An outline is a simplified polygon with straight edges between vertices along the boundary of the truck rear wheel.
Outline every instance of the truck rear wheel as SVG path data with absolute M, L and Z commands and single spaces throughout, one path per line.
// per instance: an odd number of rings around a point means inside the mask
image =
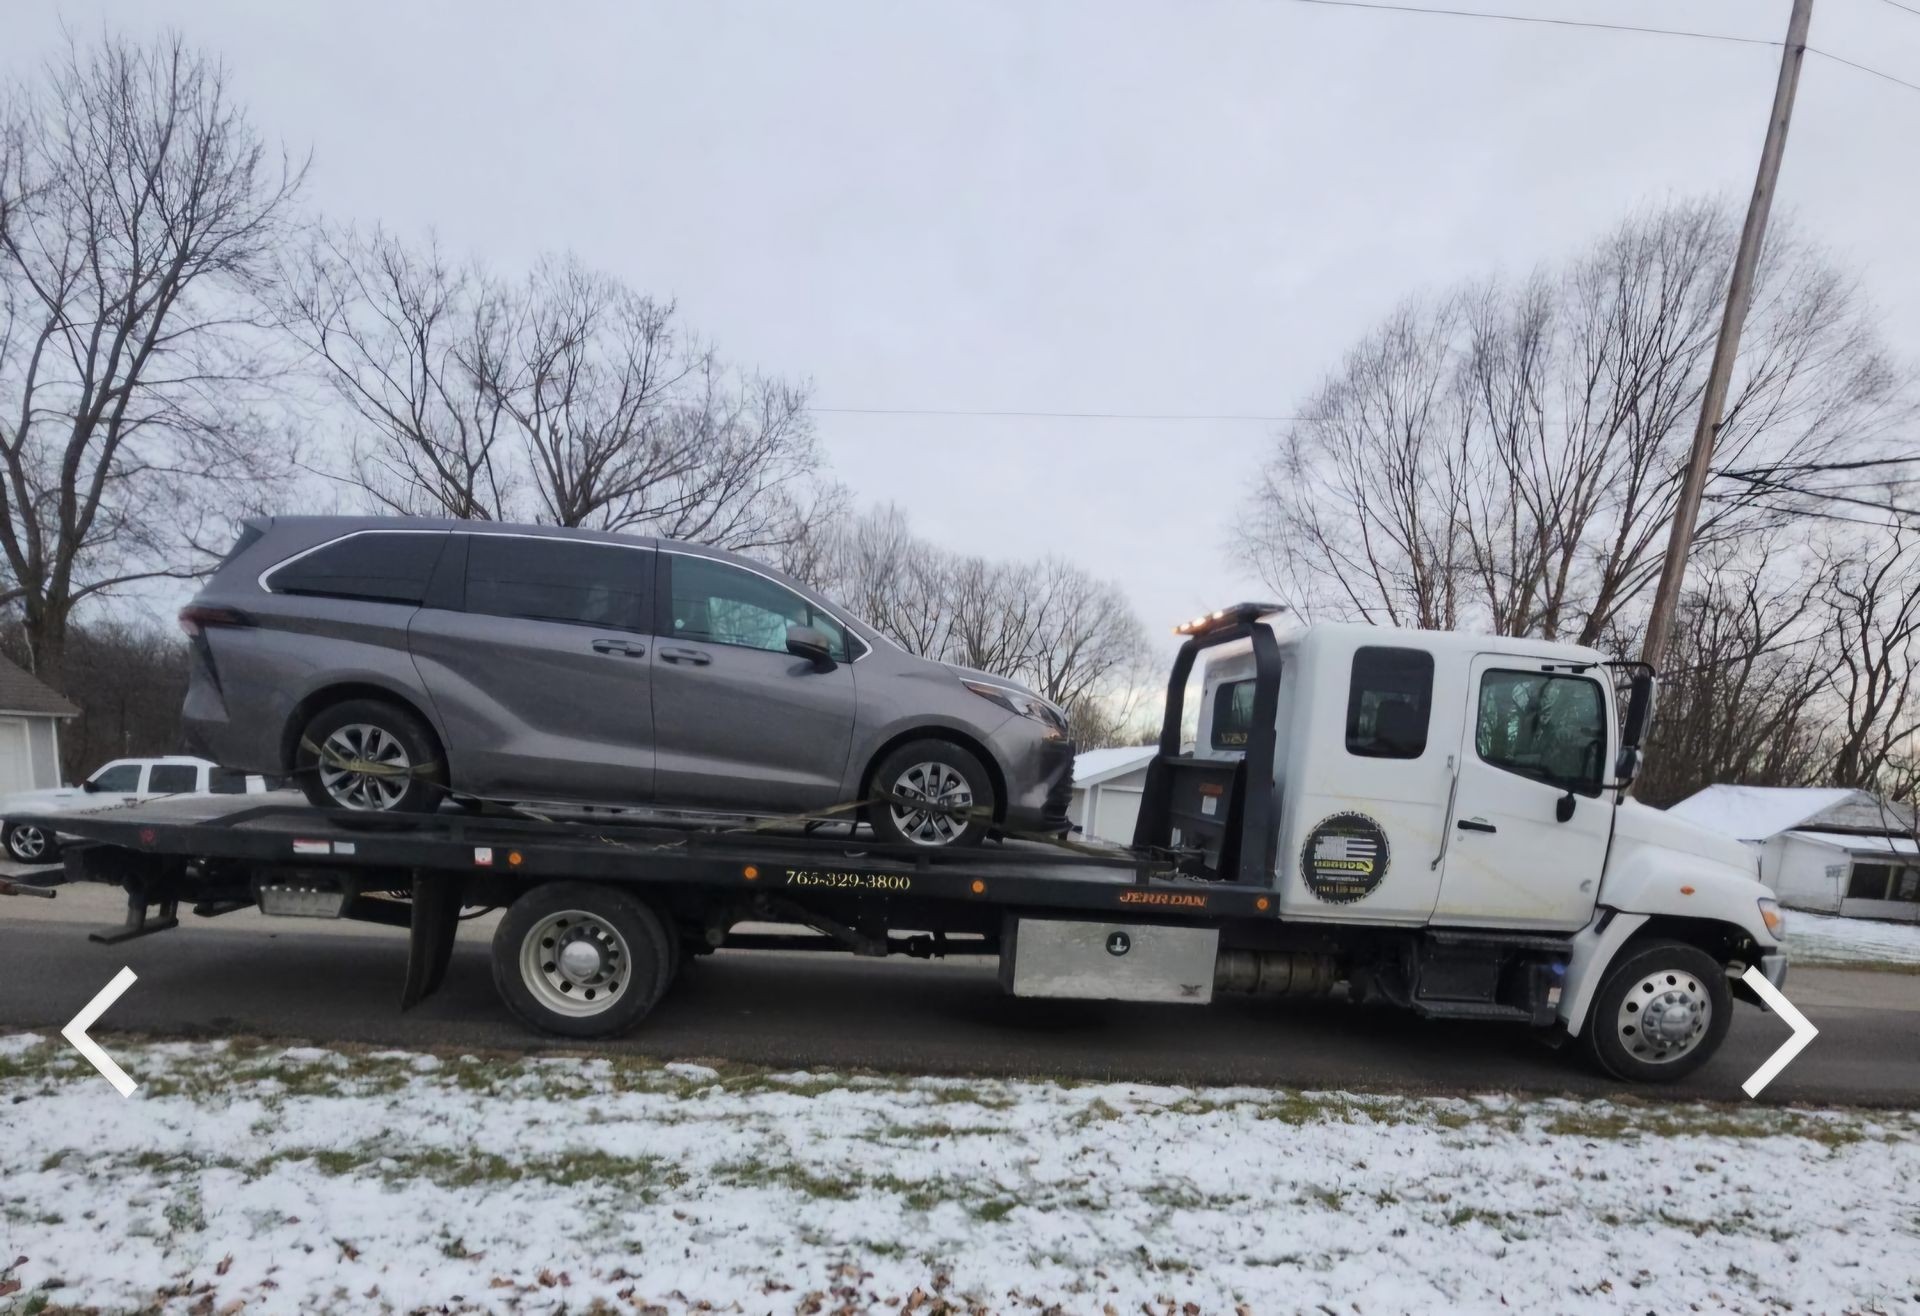
M 1731 1025 L 1732 999 L 1724 968 L 1700 949 L 1677 941 L 1659 940 L 1629 947 L 1623 959 L 1612 967 L 1596 995 L 1583 1031 L 1588 1054 L 1614 1077 L 1639 1082 L 1672 1082 L 1694 1071 L 1716 1052 Z
M 613 1037 L 633 1027 L 648 1013 L 669 985 L 672 956 L 665 928 L 649 906 L 620 890 L 586 883 L 563 882 L 539 886 L 512 903 L 492 940 L 492 962 L 496 987 L 508 1007 L 525 1022 L 542 1031 L 570 1038 Z

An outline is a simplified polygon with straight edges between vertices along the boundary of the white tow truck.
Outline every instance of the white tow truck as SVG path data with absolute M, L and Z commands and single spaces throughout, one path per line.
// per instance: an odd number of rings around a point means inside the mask
M 1245 603 L 1190 622 L 1169 682 L 1165 716 L 1131 848 L 1014 837 L 971 851 L 879 846 L 857 822 L 859 800 L 819 817 L 730 827 L 639 818 L 356 814 L 214 797 L 158 801 L 58 822 L 87 843 L 68 848 L 68 879 L 114 882 L 128 893 L 127 925 L 96 938 L 110 943 L 175 927 L 182 901 L 206 917 L 256 905 L 271 915 L 367 919 L 410 929 L 403 1009 L 439 987 L 462 908 L 505 907 L 493 944 L 494 979 L 505 1004 L 534 1027 L 574 1037 L 610 1036 L 637 1025 L 672 985 L 685 958 L 719 949 L 994 956 L 1012 994 L 1202 1004 L 1218 992 L 1324 996 L 1341 986 L 1355 1003 L 1386 1002 L 1427 1016 L 1505 1021 L 1577 1041 L 1619 1078 L 1672 1080 L 1703 1063 L 1723 1041 L 1746 968 L 1783 980 L 1782 919 L 1744 848 L 1627 799 L 1652 706 L 1653 673 L 1570 644 L 1347 625 L 1291 626 L 1269 606 Z M 1182 751 L 1188 684 L 1205 654 L 1194 751 Z

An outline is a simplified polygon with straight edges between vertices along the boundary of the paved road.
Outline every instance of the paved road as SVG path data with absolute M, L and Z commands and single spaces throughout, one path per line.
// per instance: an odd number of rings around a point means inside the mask
M 1313 1003 L 1223 998 L 1210 1008 L 1019 1000 L 1002 995 L 990 961 L 863 961 L 840 955 L 722 953 L 699 961 L 638 1032 L 610 1047 L 673 1058 L 717 1058 L 792 1067 L 861 1067 L 935 1073 L 1049 1074 L 1203 1084 L 1240 1082 L 1370 1090 L 1447 1091 L 1501 1088 L 1588 1095 L 1630 1090 L 1506 1027 L 1424 1022 L 1398 1012 Z M 85 940 L 108 908 L 91 893 L 69 888 L 63 903 L 0 901 L 0 1028 L 56 1029 L 125 963 L 140 977 L 96 1030 L 191 1036 L 249 1035 L 318 1041 L 525 1051 L 551 1045 L 512 1021 L 493 993 L 484 924 L 465 927 L 442 992 L 407 1015 L 396 1009 L 406 950 L 403 932 L 351 925 L 291 923 L 244 913 L 111 948 Z M 1766 1100 L 1920 1106 L 1920 977 L 1806 969 L 1789 976 L 1789 989 L 1823 1033 L 1765 1095 Z M 1739 1085 L 1788 1034 L 1781 1021 L 1742 1004 L 1723 1053 L 1671 1095 L 1744 1101 Z

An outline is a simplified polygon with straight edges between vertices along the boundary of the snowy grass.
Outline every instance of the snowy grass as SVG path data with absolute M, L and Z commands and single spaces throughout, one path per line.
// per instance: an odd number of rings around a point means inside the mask
M 1788 910 L 1787 951 L 1795 963 L 1883 968 L 1920 973 L 1920 925 L 1828 916 L 1797 910 Z
M 0 1036 L 0 1313 L 440 1311 L 686 1313 L 1000 1312 L 1205 1313 L 1460 1311 L 1895 1312 L 1920 1304 L 1920 1114 L 1622 1102 L 1353 1096 L 1339 1093 L 834 1075 L 598 1058 L 497 1058 L 221 1044 L 112 1045 L 141 1088 L 124 1102 L 58 1039 Z

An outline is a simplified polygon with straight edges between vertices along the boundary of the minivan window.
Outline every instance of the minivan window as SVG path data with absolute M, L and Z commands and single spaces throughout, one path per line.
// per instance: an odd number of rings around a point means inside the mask
M 575 540 L 477 534 L 469 538 L 465 608 L 468 612 L 645 632 L 647 628 L 646 594 L 654 559 L 653 551 Z
M 668 629 L 674 637 L 785 653 L 788 625 L 810 626 L 828 635 L 832 656 L 843 663 L 849 657 L 849 639 L 843 626 L 803 597 L 765 577 L 727 564 L 695 556 L 668 554 L 671 602 Z
M 1421 650 L 1367 645 L 1356 650 L 1352 664 L 1346 722 L 1346 746 L 1349 753 L 1366 757 L 1416 759 L 1424 753 L 1428 733 L 1434 665 L 1431 654 Z
M 1215 692 L 1210 737 L 1211 747 L 1216 750 L 1245 750 L 1248 746 L 1256 681 L 1250 678 L 1221 684 Z
M 96 789 L 101 791 L 124 792 L 138 791 L 141 768 L 139 764 L 118 764 L 100 771 L 90 780 Z
M 192 765 L 180 764 L 156 764 L 149 768 L 148 792 L 156 794 L 173 794 L 194 792 L 198 787 L 198 769 Z
M 1600 792 L 1605 768 L 1607 736 L 1606 709 L 1599 684 L 1590 678 L 1553 673 L 1493 670 L 1483 674 L 1476 725 L 1476 752 L 1490 765 L 1564 789 L 1595 796 Z
M 449 538 L 445 533 L 380 531 L 360 533 L 318 548 L 269 572 L 266 584 L 275 592 L 415 604 L 422 602 L 436 563 Z

